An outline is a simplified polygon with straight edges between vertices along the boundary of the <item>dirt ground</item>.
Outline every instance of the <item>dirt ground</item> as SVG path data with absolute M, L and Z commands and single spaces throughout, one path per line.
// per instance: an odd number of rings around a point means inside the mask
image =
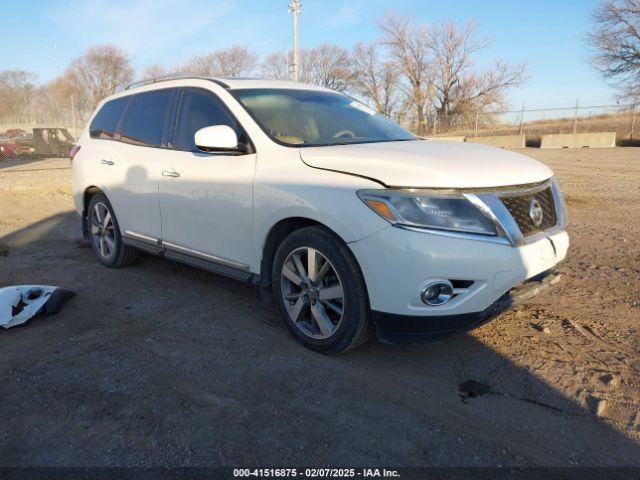
M 284 328 L 271 305 L 261 302 L 257 288 L 175 263 L 147 256 L 127 269 L 111 270 L 99 266 L 80 234 L 79 221 L 72 209 L 68 160 L 37 162 L 0 171 L 0 285 L 31 283 L 58 285 L 78 292 L 58 315 L 0 333 L 0 465 L 152 466 L 253 465 L 475 466 L 482 465 L 640 465 L 640 149 L 547 151 L 525 150 L 554 169 L 566 195 L 572 244 L 560 286 L 468 335 L 439 344 L 419 347 L 390 347 L 371 342 L 350 354 L 324 358 L 299 346 Z

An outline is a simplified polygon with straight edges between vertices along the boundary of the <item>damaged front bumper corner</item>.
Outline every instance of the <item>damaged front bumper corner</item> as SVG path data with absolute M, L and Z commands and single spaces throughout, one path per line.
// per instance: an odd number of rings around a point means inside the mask
M 51 315 L 57 313 L 64 302 L 75 295 L 74 292 L 53 286 L 35 285 L 20 285 L 0 288 L 0 326 L 6 329 L 23 324 L 36 315 Z
M 501 314 L 522 304 L 560 281 L 562 275 L 551 270 L 539 274 L 513 288 L 483 311 L 474 313 L 436 316 L 412 316 L 391 314 L 377 311 L 372 312 L 379 342 L 390 344 L 418 344 L 438 342 L 455 335 L 466 333 L 486 323 Z

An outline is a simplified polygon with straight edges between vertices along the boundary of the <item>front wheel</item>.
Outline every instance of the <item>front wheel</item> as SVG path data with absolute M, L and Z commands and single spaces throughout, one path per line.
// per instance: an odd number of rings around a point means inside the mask
M 295 231 L 284 240 L 277 251 L 274 260 L 272 281 L 276 305 L 287 326 L 294 336 L 306 346 L 321 353 L 336 354 L 355 348 L 366 340 L 370 331 L 369 306 L 365 283 L 358 264 L 347 246 L 332 233 L 321 227 L 314 226 Z

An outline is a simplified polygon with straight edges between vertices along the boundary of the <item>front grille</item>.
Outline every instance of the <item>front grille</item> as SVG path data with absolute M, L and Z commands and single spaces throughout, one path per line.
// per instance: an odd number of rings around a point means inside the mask
M 504 205 L 515 220 L 523 235 L 526 236 L 554 227 L 557 222 L 554 201 L 550 186 L 538 192 L 517 196 L 507 196 L 500 198 Z M 543 220 L 539 227 L 535 225 L 530 216 L 530 211 L 531 203 L 534 198 L 539 202 L 543 212 Z

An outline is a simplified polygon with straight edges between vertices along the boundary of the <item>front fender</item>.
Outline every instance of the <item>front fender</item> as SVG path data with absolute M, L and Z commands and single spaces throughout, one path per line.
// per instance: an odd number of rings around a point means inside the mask
M 334 232 L 346 243 L 355 242 L 387 226 L 388 223 L 371 211 L 358 197 L 356 191 L 362 188 L 371 188 L 377 184 L 370 181 L 328 172 L 322 173 L 335 177 L 329 182 L 300 185 L 256 185 L 255 190 L 254 227 L 254 251 L 256 252 L 254 268 L 258 268 L 265 242 L 270 231 L 277 223 L 290 218 L 304 218 L 321 224 Z M 341 179 L 346 176 L 348 180 Z

